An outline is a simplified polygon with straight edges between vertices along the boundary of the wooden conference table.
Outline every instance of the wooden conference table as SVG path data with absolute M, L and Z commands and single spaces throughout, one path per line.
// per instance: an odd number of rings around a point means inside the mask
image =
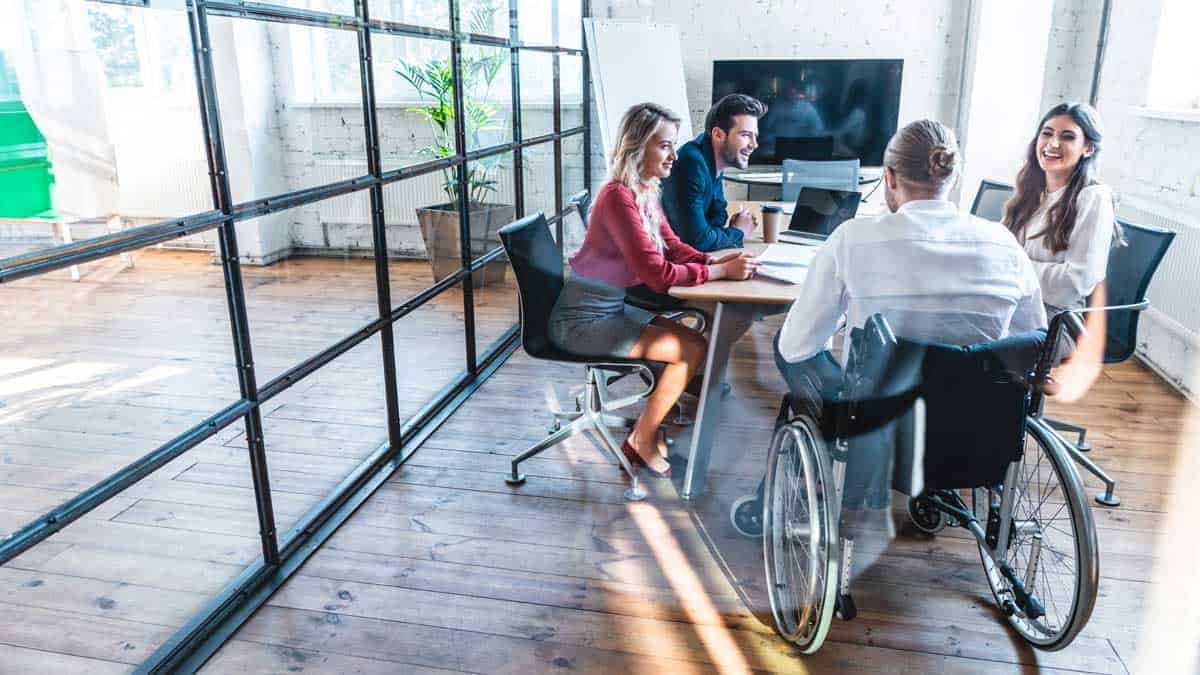
M 789 284 L 768 279 L 758 278 L 745 281 L 718 280 L 691 287 L 675 286 L 669 289 L 669 295 L 694 303 L 715 304 L 711 321 L 708 352 L 705 360 L 702 384 L 682 489 L 683 499 L 690 499 L 704 492 L 713 443 L 722 415 L 722 391 L 728 359 L 734 341 L 746 331 L 738 326 L 747 326 L 760 314 L 784 313 L 802 292 L 803 284 Z M 763 204 L 783 205 L 778 202 L 761 202 L 748 201 L 729 203 L 730 214 L 746 207 L 759 215 Z M 762 242 L 761 228 L 746 240 L 745 250 L 758 255 L 769 245 Z M 880 213 L 881 204 L 865 202 L 859 208 L 859 216 Z M 783 229 L 790 217 L 785 215 Z

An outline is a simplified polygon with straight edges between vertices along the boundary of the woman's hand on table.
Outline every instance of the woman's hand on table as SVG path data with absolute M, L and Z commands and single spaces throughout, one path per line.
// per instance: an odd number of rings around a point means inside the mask
M 727 279 L 734 280 L 746 280 L 752 278 L 754 274 L 760 265 L 759 259 L 745 251 L 733 251 L 710 257 L 709 274 L 709 280 Z
M 708 264 L 719 264 L 733 259 L 742 255 L 744 251 L 736 249 L 732 249 L 714 254 L 710 254 L 708 258 Z

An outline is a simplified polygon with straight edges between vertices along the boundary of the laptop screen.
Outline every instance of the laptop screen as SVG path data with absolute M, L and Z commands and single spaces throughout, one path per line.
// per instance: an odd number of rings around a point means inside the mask
M 802 187 L 798 196 L 789 226 L 789 231 L 797 232 L 824 237 L 829 235 L 843 222 L 855 217 L 861 198 L 860 192 L 820 188 Z

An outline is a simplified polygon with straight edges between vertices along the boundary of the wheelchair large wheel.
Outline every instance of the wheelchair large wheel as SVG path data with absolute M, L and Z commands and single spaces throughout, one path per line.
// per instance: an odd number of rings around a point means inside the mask
M 1012 625 L 1025 640 L 1042 649 L 1059 650 L 1070 644 L 1089 619 L 1095 603 L 1098 580 L 1098 547 L 1093 519 L 1080 479 L 1068 454 L 1039 419 L 1030 418 L 1028 422 L 1024 449 L 1015 486 L 1004 486 L 1001 490 L 1016 489 L 1012 533 L 1005 560 L 1017 577 L 1037 598 L 1044 609 L 1044 616 L 1032 616 L 1021 608 L 1010 582 L 985 547 L 980 545 L 981 557 L 992 592 Z M 974 508 L 981 523 L 986 523 L 990 497 L 986 489 L 975 489 Z
M 788 424 L 780 426 L 773 435 L 768 459 L 763 506 L 763 545 L 770 604 L 778 632 L 806 654 L 815 652 L 826 638 L 835 609 L 839 579 L 838 506 L 829 458 L 815 421 L 806 416 L 800 416 Z

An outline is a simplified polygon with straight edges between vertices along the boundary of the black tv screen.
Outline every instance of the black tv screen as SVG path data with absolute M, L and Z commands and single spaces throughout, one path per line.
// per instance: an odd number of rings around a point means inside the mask
M 783 159 L 859 159 L 863 166 L 881 166 L 886 144 L 897 128 L 903 59 L 788 60 L 717 60 L 713 66 L 713 103 L 729 93 L 744 93 L 759 99 L 768 106 L 768 112 L 759 122 L 759 147 L 751 157 L 752 164 L 780 164 Z

